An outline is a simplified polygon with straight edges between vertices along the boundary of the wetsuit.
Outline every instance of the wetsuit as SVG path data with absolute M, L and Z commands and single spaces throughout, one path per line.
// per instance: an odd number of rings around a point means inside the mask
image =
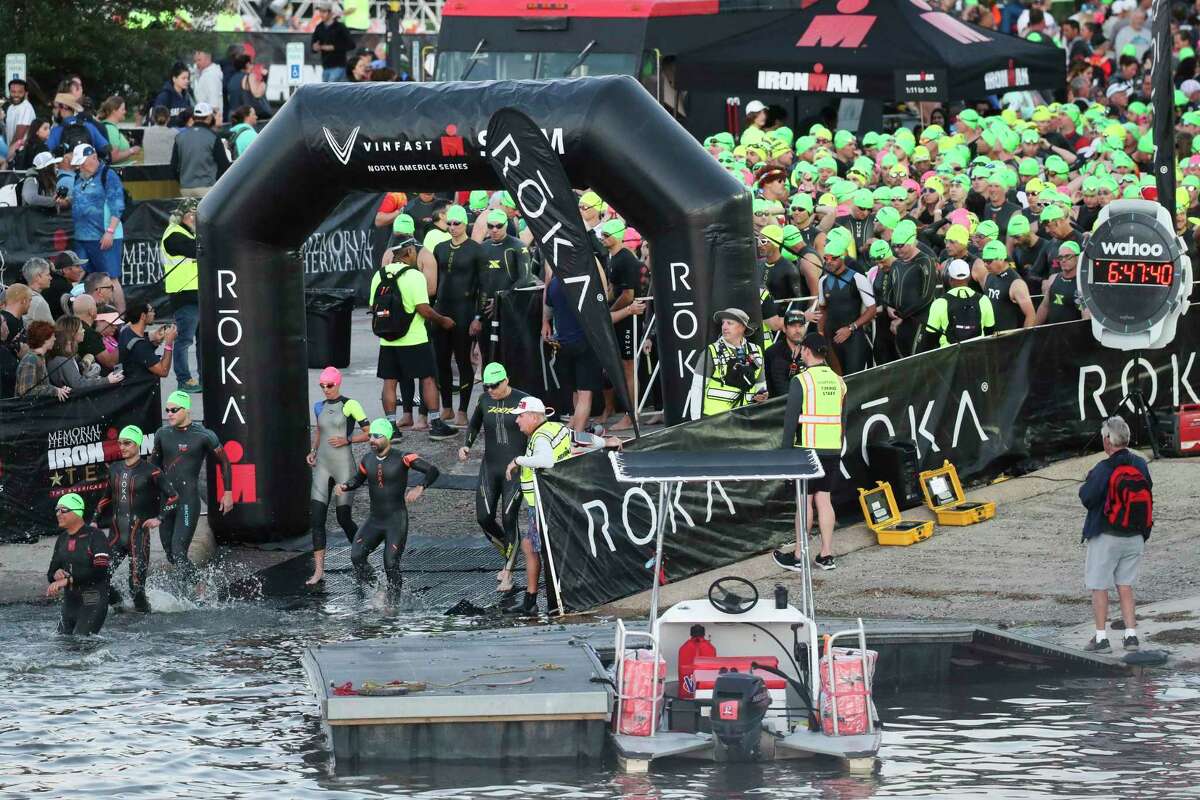
M 772 264 L 763 263 L 764 275 L 760 285 L 765 285 L 774 299 L 780 301 L 805 295 L 805 284 L 795 263 L 790 261 L 781 255 L 779 259 Z
M 345 484 L 347 489 L 354 490 L 366 483 L 369 490 L 370 512 L 366 521 L 359 529 L 352 546 L 351 557 L 356 575 L 362 580 L 373 582 L 374 574 L 367 559 L 381 541 L 385 541 L 384 566 L 389 586 L 398 592 L 402 584 L 400 561 L 406 545 L 408 530 L 408 515 L 405 499 L 409 468 L 425 474 L 424 486 L 429 487 L 437 478 L 440 470 L 414 453 L 403 454 L 390 450 L 382 459 L 374 452 L 367 453 L 362 459 L 352 479 Z
M 516 423 L 516 415 L 511 413 L 526 393 L 512 388 L 510 395 L 502 400 L 493 400 L 487 392 L 482 393 L 471 418 L 466 436 L 466 447 L 472 447 L 482 429 L 485 442 L 484 456 L 480 466 L 476 497 L 477 520 L 486 537 L 507 558 L 516 556 L 518 513 L 520 506 L 520 488 L 518 478 L 506 479 L 505 472 L 508 464 L 517 456 L 524 454 L 528 439 Z M 496 520 L 496 510 L 500 511 L 500 524 Z
M 481 245 L 484 255 L 484 268 L 480 274 L 479 290 L 481 305 L 480 317 L 483 327 L 478 337 L 482 362 L 486 364 L 496 359 L 499 342 L 499 314 L 495 302 L 498 293 L 509 289 L 519 282 L 525 281 L 528 274 L 528 252 L 523 242 L 514 236 L 508 236 L 497 243 L 487 236 Z
M 1011 288 L 1014 282 L 1021 279 L 1014 267 L 997 274 L 989 274 L 985 282 L 985 291 L 992 305 L 996 322 L 995 331 L 999 332 L 1021 328 L 1024 323 L 1024 314 L 1020 308 L 1011 298 Z
M 850 232 L 859 258 L 865 258 L 867 243 L 874 238 L 875 215 L 873 211 L 860 221 L 851 215 L 835 218 L 835 226 L 841 227 Z
M 183 429 L 166 425 L 158 431 L 151 460 L 163 469 L 178 498 L 175 509 L 164 513 L 159 529 L 162 545 L 169 562 L 184 568 L 189 568 L 188 551 L 198 522 L 200 507 L 199 477 L 206 458 L 210 453 L 217 459 L 225 487 L 232 487 L 231 465 L 215 433 L 196 422 L 192 422 Z
M 1049 304 L 1046 322 L 1048 324 L 1071 321 L 1082 319 L 1082 304 L 1077 292 L 1076 278 L 1067 278 L 1059 271 L 1054 276 L 1049 285 L 1046 292 Z
M 48 583 L 56 581 L 55 574 L 60 568 L 69 575 L 70 581 L 63 591 L 63 601 L 59 632 L 67 634 L 94 634 L 99 632 L 107 616 L 110 552 L 108 540 L 99 529 L 91 525 L 84 525 L 74 535 L 62 530 L 58 536 L 47 573 Z
M 351 438 L 356 424 L 366 432 L 368 426 L 367 415 L 357 401 L 340 396 L 333 400 L 323 400 L 315 403 L 313 408 L 319 437 L 310 496 L 310 513 L 314 551 L 325 550 L 327 542 L 325 529 L 331 486 L 349 481 L 353 476 L 355 469 L 353 450 L 349 444 L 343 447 L 334 447 L 327 442 L 331 437 Z M 336 519 L 352 544 L 358 528 L 351 515 L 352 495 L 344 494 L 336 498 Z
M 96 507 L 95 519 L 99 519 L 103 513 L 111 513 L 111 523 L 108 540 L 111 557 L 111 572 L 115 573 L 124 557 L 131 556 L 129 587 L 135 599 L 143 600 L 150 557 L 150 533 L 142 525 L 149 519 L 159 519 L 161 524 L 164 513 L 174 510 L 177 500 L 175 491 L 160 468 L 145 459 L 140 459 L 132 467 L 121 461 L 110 464 L 108 488 Z M 121 596 L 110 586 L 109 602 L 119 602 Z
M 896 349 L 896 339 L 890 328 L 891 317 L 887 310 L 892 307 L 892 294 L 894 290 L 895 273 L 892 264 L 886 267 L 879 265 L 875 272 L 872 287 L 877 311 L 874 323 L 873 358 L 875 365 L 882 365 L 897 360 L 899 355 Z
M 893 265 L 895 275 L 895 287 L 892 297 L 895 308 L 902 321 L 898 327 L 895 338 L 897 351 L 902 358 L 915 353 L 926 324 L 929 308 L 934 298 L 937 279 L 937 269 L 932 255 L 922 248 L 911 261 L 896 260 Z
M 842 369 L 842 374 L 847 375 L 864 370 L 870 366 L 871 346 L 863 329 L 854 330 L 845 342 L 838 344 L 832 340 L 840 328 L 849 326 L 857 320 L 864 308 L 875 305 L 872 286 L 866 276 L 848 267 L 838 274 L 827 271 L 823 274 L 820 286 L 820 303 L 824 310 L 823 330 Z
M 435 308 L 440 313 L 454 320 L 456 326 L 448 332 L 435 325 L 431 332 L 434 345 L 442 407 L 449 409 L 453 404 L 451 369 L 451 356 L 457 364 L 459 380 L 459 394 L 458 411 L 466 413 L 474 381 L 474 369 L 471 359 L 472 339 L 468 329 L 480 309 L 480 276 L 486 268 L 485 252 L 479 243 L 469 238 L 457 246 L 449 240 L 437 244 L 433 249 L 438 269 L 438 288 Z

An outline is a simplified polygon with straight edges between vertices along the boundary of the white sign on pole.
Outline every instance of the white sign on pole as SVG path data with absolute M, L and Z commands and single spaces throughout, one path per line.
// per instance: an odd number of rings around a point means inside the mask
M 305 44 L 302 42 L 288 42 L 286 48 L 286 58 L 288 73 L 288 85 L 292 87 L 301 85 L 305 54 Z
M 5 59 L 5 85 L 9 81 L 16 79 L 25 80 L 27 71 L 27 58 L 25 53 L 8 53 Z

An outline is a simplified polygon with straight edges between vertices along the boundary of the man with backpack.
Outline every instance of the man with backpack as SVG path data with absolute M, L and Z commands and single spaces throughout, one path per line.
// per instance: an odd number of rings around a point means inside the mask
M 452 438 L 458 432 L 440 419 L 440 400 L 435 375 L 434 357 L 425 320 L 430 320 L 444 330 L 450 330 L 455 324 L 452 319 L 437 312 L 430 304 L 426 277 L 416 266 L 418 247 L 415 237 L 404 236 L 385 251 L 382 264 L 372 278 L 369 294 L 373 333 L 381 339 L 376 376 L 384 381 L 381 400 L 384 411 L 389 421 L 395 423 L 397 382 L 418 380 L 429 412 L 431 439 Z
M 58 93 L 54 100 L 54 114 L 59 120 L 52 128 L 46 143 L 47 149 L 52 151 L 61 144 L 72 150 L 83 144 L 88 144 L 95 148 L 103 160 L 109 160 L 110 144 L 98 125 L 85 116 L 83 107 L 75 97 L 68 93 Z
M 70 208 L 74 225 L 75 252 L 83 255 L 88 261 L 88 273 L 104 272 L 112 279 L 115 303 L 118 311 L 123 311 L 125 307 L 123 291 L 119 282 L 122 272 L 123 234 L 122 219 L 126 203 L 124 187 L 117 173 L 101 162 L 98 151 L 91 144 L 80 144 L 72 151 L 70 164 L 77 169 L 67 195 L 55 199 L 60 209 Z
M 935 299 L 930 307 L 921 348 L 922 352 L 964 341 L 991 333 L 995 325 L 994 313 L 989 299 L 969 287 L 971 268 L 964 259 L 953 259 L 947 265 L 945 274 L 949 287 L 944 295 Z
M 1124 624 L 1123 645 L 1126 651 L 1137 650 L 1139 645 L 1135 627 L 1135 603 L 1133 589 L 1145 542 L 1149 538 L 1153 524 L 1152 482 L 1146 461 L 1128 449 L 1130 430 L 1123 418 L 1115 416 L 1103 422 L 1100 434 L 1106 458 L 1091 469 L 1079 491 L 1080 500 L 1088 511 L 1082 534 L 1087 546 L 1085 566 L 1085 584 L 1091 591 L 1096 633 L 1083 649 L 1090 652 L 1111 652 L 1106 632 L 1109 600 L 1108 590 L 1115 585 L 1118 593 L 1121 613 Z

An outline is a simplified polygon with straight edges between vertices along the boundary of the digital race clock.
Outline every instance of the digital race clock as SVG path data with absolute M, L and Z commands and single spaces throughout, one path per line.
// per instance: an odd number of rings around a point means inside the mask
M 1191 265 L 1181 240 L 1175 233 L 1170 214 L 1156 202 L 1138 199 L 1114 201 L 1102 209 L 1094 233 L 1084 248 L 1077 278 L 1079 294 L 1092 319 L 1093 335 L 1105 346 L 1123 350 L 1163 347 L 1174 338 L 1178 317 L 1187 310 L 1191 283 Z

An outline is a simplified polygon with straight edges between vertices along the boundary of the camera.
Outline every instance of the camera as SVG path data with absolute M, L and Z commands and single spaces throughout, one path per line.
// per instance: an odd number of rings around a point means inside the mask
M 69 196 L 69 188 L 65 186 L 61 186 L 56 189 L 55 197 L 64 199 Z

